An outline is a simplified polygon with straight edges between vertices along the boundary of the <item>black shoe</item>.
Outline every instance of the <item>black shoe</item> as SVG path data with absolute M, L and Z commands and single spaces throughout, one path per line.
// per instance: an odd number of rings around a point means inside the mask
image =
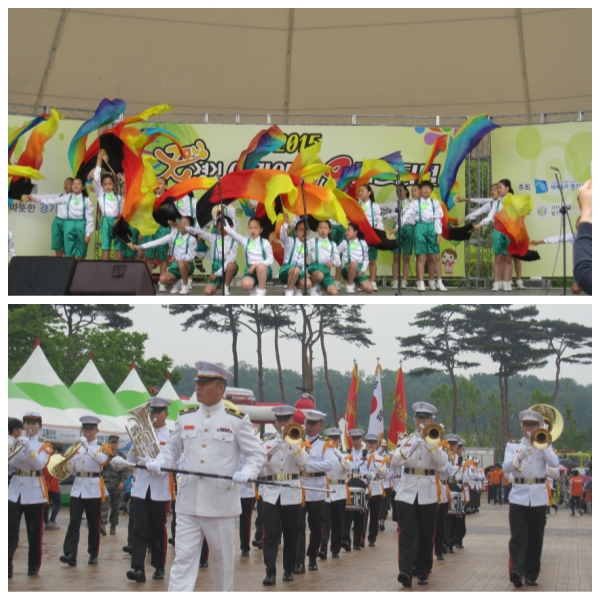
M 514 571 L 513 570 L 510 574 L 510 580 L 516 588 L 520 588 L 524 585 L 523 584 L 521 576 L 518 572 Z
M 318 565 L 316 561 L 317 560 L 310 560 L 309 558 L 308 570 L 311 571 L 317 571 L 318 569 Z
M 351 544 L 347 542 L 343 542 L 342 541 L 341 546 L 346 552 L 351 552 Z
M 37 576 L 39 573 L 38 569 L 34 569 L 29 569 L 27 573 L 28 576 Z
M 354 544 L 353 546 L 353 550 L 357 550 L 357 551 L 361 550 L 361 545 L 359 544 Z
M 98 556 L 90 555 L 88 562 L 89 565 L 94 565 L 98 564 Z
M 284 573 L 283 577 L 283 581 L 285 582 L 289 582 L 294 581 L 294 578 L 292 573 Z
M 452 547 L 448 547 L 447 552 L 449 554 L 455 554 L 454 548 Z
M 305 565 L 303 564 L 299 564 L 301 565 L 296 565 L 296 567 L 293 572 L 295 574 L 305 574 Z
M 385 531 L 385 521 L 384 519 L 380 519 L 379 527 L 380 531 Z
M 145 583 L 146 579 L 145 572 L 141 570 L 129 570 L 126 575 L 129 580 L 138 582 L 139 583 Z
M 420 585 L 428 585 L 428 580 L 427 576 L 417 576 L 417 584 Z
M 361 542 L 360 547 L 363 548 L 365 547 L 365 543 L 363 542 Z
M 260 549 L 262 547 L 262 543 L 258 541 L 254 540 L 252 542 L 252 546 L 253 546 Z
M 241 552 L 241 556 L 244 557 L 249 557 L 250 554 L 248 550 L 242 550 Z
M 529 586 L 538 586 L 538 585 L 537 581 L 531 580 L 527 578 L 525 578 L 525 584 Z
M 583 516 L 584 513 L 583 510 L 579 510 L 578 513 L 579 511 L 580 516 Z
M 402 585 L 403 587 L 407 588 L 411 588 L 412 586 L 412 575 L 410 574 L 401 572 L 398 576 L 398 580 Z
M 339 553 L 332 553 L 332 558 L 339 558 Z
M 447 548 L 444 546 L 442 549 L 442 554 L 446 554 L 447 552 Z
M 203 561 L 199 563 L 199 568 L 208 568 L 209 564 L 208 565 L 208 561 Z
M 159 568 L 157 568 L 154 573 L 152 579 L 155 580 L 163 580 L 165 576 L 165 569 Z
M 376 541 L 369 541 L 368 546 L 370 547 L 374 547 L 376 545 L 375 542 Z
M 326 550 L 322 550 L 317 554 L 318 558 L 319 558 L 323 560 L 327 560 L 327 552 Z
M 263 581 L 262 580 L 262 585 L 265 586 L 271 586 L 275 585 L 276 581 L 276 577 L 273 573 L 273 575 L 267 575 Z
M 464 548 L 463 544 L 456 544 L 455 547 L 459 549 L 463 549 Z
M 204 273 L 206 272 L 202 262 L 201 261 L 198 265 L 198 269 L 200 273 Z
M 71 554 L 67 554 L 69 555 L 62 555 L 59 560 L 63 563 L 67 564 L 74 567 L 78 565 L 77 564 L 76 556 Z
M 168 544 L 174 547 L 175 546 L 175 542 L 174 538 L 169 538 L 168 540 Z
M 129 554 L 133 553 L 132 552 L 132 550 L 131 546 L 123 546 L 122 549 L 123 552 Z
M 441 554 L 436 554 L 436 559 L 440 561 L 441 561 L 445 560 L 443 555 Z

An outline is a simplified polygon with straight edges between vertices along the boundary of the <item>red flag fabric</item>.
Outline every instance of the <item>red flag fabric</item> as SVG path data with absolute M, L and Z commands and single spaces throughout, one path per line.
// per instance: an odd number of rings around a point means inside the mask
M 348 434 L 349 431 L 357 427 L 357 397 L 360 380 L 358 372 L 358 366 L 355 364 L 351 377 L 351 381 L 347 401 L 345 417 L 346 427 L 345 433 L 346 445 L 347 449 L 351 447 L 351 440 Z
M 388 449 L 392 451 L 395 450 L 400 435 L 406 433 L 406 421 L 407 417 L 406 400 L 403 377 L 402 366 L 396 371 L 396 385 L 394 407 L 391 417 L 390 427 L 388 437 Z
M 35 342 L 34 345 L 34 349 L 38 347 L 39 345 L 40 347 L 40 337 L 38 337 Z

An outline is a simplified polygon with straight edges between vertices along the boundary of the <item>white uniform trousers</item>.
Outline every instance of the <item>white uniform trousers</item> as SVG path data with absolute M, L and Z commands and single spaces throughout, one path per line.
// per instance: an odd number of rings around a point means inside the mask
M 204 517 L 177 513 L 177 543 L 175 547 L 175 558 L 171 570 L 168 591 L 193 591 L 198 573 L 198 567 L 203 541 L 205 537 L 210 550 L 210 557 L 214 579 L 214 591 L 233 591 L 233 584 L 235 549 L 235 517 Z

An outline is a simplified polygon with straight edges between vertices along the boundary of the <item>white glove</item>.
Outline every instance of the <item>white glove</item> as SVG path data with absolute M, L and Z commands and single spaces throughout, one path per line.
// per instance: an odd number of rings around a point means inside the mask
M 149 462 L 153 459 L 150 456 L 146 455 L 138 459 L 138 464 L 142 466 L 146 466 L 148 462 Z
M 82 436 L 77 440 L 77 441 L 81 443 L 83 447 L 87 450 L 88 448 L 88 442 L 86 438 Z
M 24 448 L 27 452 L 29 450 L 30 446 L 30 442 L 29 438 L 25 436 L 22 436 L 18 438 L 18 440 L 23 446 L 23 450 Z
M 247 483 L 250 478 L 250 476 L 246 473 L 242 471 L 237 471 L 239 472 L 234 473 L 232 479 L 234 483 Z
M 147 461 L 145 465 L 147 470 L 151 473 L 152 476 L 157 477 L 161 475 L 162 474 L 162 470 L 160 461 L 159 461 L 155 459 Z

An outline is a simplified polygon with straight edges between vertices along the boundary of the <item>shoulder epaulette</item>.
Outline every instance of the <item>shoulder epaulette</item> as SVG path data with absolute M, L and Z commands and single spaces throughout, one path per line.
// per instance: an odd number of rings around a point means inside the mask
M 319 434 L 319 439 L 325 441 L 328 439 L 326 436 L 320 435 Z
M 237 408 L 229 407 L 231 406 L 226 406 L 225 408 L 225 412 L 229 414 L 237 417 L 241 419 L 245 416 L 246 413 L 244 413 Z
M 179 415 L 181 415 L 197 411 L 200 407 L 198 406 L 192 406 L 183 409 L 179 411 Z

